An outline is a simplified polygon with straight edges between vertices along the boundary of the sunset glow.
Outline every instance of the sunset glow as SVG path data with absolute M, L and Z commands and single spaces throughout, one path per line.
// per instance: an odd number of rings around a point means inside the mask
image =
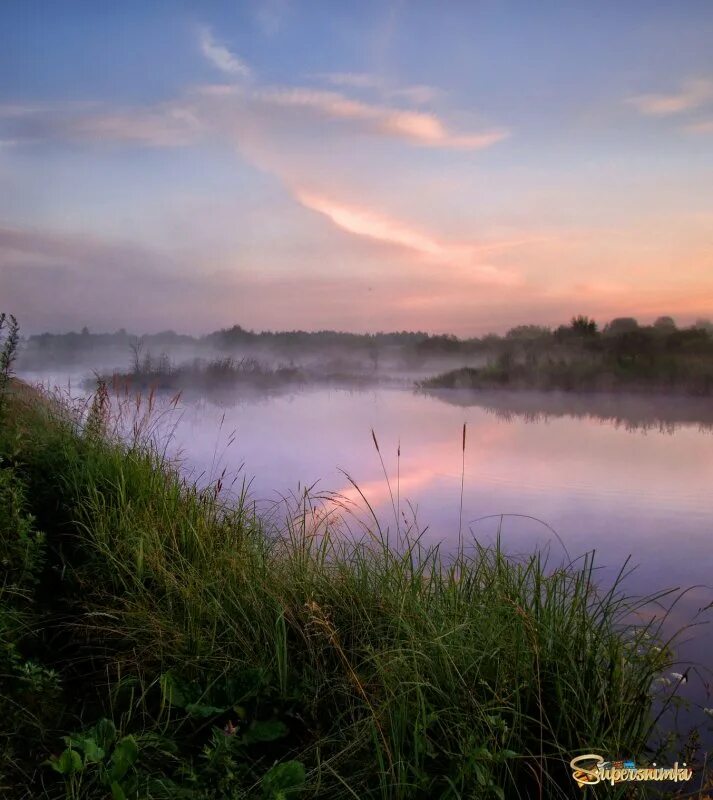
M 713 11 L 703 2 L 617 6 L 556 4 L 546 10 L 519 3 L 454 5 L 445 13 L 434 4 L 321 5 L 264 0 L 205 6 L 133 5 L 120 15 L 87 3 L 44 7 L 41 16 L 21 2 L 3 5 L 0 43 L 0 292 L 29 330 L 66 330 L 80 311 L 92 328 L 178 329 L 198 333 L 237 323 L 255 329 L 423 330 L 475 336 L 525 322 L 555 325 L 580 312 L 604 320 L 627 314 L 646 320 L 672 313 L 682 325 L 713 314 L 713 56 Z

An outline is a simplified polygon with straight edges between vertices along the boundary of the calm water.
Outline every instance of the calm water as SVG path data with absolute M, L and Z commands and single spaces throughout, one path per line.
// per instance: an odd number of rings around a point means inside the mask
M 188 398 L 166 424 L 173 429 L 172 451 L 180 453 L 186 472 L 203 483 L 216 479 L 225 468 L 229 476 L 251 479 L 251 497 L 262 506 L 309 485 L 358 498 L 341 469 L 349 472 L 387 527 L 395 524 L 389 491 L 370 432 L 375 431 L 394 493 L 398 484 L 401 508 L 410 515 L 409 500 L 427 540 L 453 546 L 457 540 L 463 479 L 463 531 L 485 543 L 493 541 L 500 526 L 502 545 L 513 554 L 549 544 L 552 561 L 578 556 L 595 548 L 604 583 L 629 555 L 637 568 L 626 584 L 631 593 L 643 594 L 666 588 L 696 586 L 674 610 L 673 623 L 685 623 L 713 599 L 713 438 L 709 425 L 710 405 L 679 400 L 657 404 L 643 399 L 599 398 L 592 401 L 543 395 L 479 396 L 450 395 L 434 397 L 397 389 L 352 392 L 338 389 L 307 389 L 290 395 L 245 399 L 232 396 Z M 682 657 L 713 667 L 709 625 L 690 633 L 689 642 L 680 649 Z M 706 704 L 703 682 L 709 679 L 704 671 L 690 679 L 687 693 Z M 464 473 L 462 469 L 462 424 L 468 424 Z M 556 530 L 560 542 L 542 522 Z

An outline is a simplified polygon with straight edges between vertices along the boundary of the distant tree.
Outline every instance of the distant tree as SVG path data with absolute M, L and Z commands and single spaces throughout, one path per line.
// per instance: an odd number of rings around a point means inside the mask
M 593 342 L 597 333 L 597 323 L 592 319 L 584 315 L 580 315 L 572 318 L 569 325 L 562 324 L 556 328 L 553 334 L 555 340 L 562 343 L 576 343 L 580 340 L 587 339 Z
M 230 328 L 221 330 L 211 335 L 217 339 L 221 346 L 230 347 L 245 343 L 254 339 L 254 335 L 239 325 L 235 325 Z M 278 335 L 287 335 L 296 341 L 301 338 L 299 332 L 294 332 L 287 334 L 286 332 Z M 267 334 L 271 337 L 279 334 Z
M 597 333 L 597 322 L 587 316 L 579 315 L 571 319 L 570 328 L 572 332 L 582 336 L 592 336 Z
M 84 336 L 88 336 L 89 334 L 89 330 L 87 326 L 84 326 L 81 331 L 81 335 Z
M 667 338 L 667 348 L 672 352 L 685 353 L 695 353 L 713 355 L 711 333 L 703 328 L 695 326 L 687 329 L 679 329 L 671 333 Z
M 693 327 L 699 329 L 704 330 L 713 335 L 713 323 L 710 319 L 704 318 L 698 318 Z
M 506 338 L 511 339 L 536 339 L 548 336 L 550 335 L 550 330 L 548 327 L 531 324 L 525 324 L 511 328 L 506 334 Z
M 611 335 L 616 335 L 633 332 L 639 329 L 638 321 L 634 318 L 630 317 L 620 317 L 612 320 L 605 326 L 604 333 Z
M 134 374 L 140 374 L 142 366 L 142 358 L 144 343 L 141 338 L 135 338 L 130 344 L 130 348 L 132 356 L 132 367 Z
M 654 321 L 653 326 L 655 329 L 661 332 L 670 332 L 675 331 L 677 327 L 673 318 L 669 316 L 660 316 Z
M 461 348 L 461 342 L 455 335 L 449 334 L 436 334 L 431 336 L 417 345 L 417 350 L 423 352 L 446 352 L 451 353 L 458 352 Z

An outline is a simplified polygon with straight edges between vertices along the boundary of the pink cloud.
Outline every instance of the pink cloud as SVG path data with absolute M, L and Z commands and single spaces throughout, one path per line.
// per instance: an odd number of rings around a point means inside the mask
M 709 118 L 687 125 L 684 129 L 686 132 L 694 134 L 705 135 L 713 134 L 713 118 Z
M 488 283 L 510 286 L 520 283 L 518 277 L 511 272 L 479 261 L 478 256 L 481 248 L 476 245 L 444 242 L 427 233 L 407 224 L 366 208 L 346 205 L 317 194 L 297 190 L 296 197 L 302 205 L 325 216 L 337 227 L 351 234 L 389 245 L 401 247 L 418 254 L 431 261 L 460 268 Z M 498 246 L 507 247 L 504 242 Z
M 350 233 L 366 237 L 390 244 L 402 246 L 426 255 L 443 255 L 446 249 L 433 239 L 406 225 L 368 210 L 351 207 L 336 203 L 324 197 L 306 192 L 297 192 L 297 199 L 306 207 L 324 215 L 340 228 Z
M 366 102 L 335 92 L 302 87 L 289 88 L 269 87 L 251 89 L 229 84 L 213 84 L 196 88 L 184 97 L 152 106 L 121 108 L 109 108 L 101 104 L 0 108 L 0 120 L 5 120 L 5 128 L 16 140 L 61 139 L 144 144 L 150 146 L 171 147 L 196 143 L 204 135 L 217 135 L 234 141 L 246 124 L 255 124 L 268 131 L 278 132 L 297 118 L 300 122 L 313 125 L 320 135 L 325 135 L 324 119 L 340 123 L 342 132 L 347 134 L 362 133 L 404 141 L 418 146 L 447 149 L 476 150 L 487 148 L 507 138 L 509 132 L 501 128 L 476 132 L 454 133 L 434 114 Z M 286 122 L 285 114 L 295 115 Z
M 330 85 L 342 88 L 343 87 L 376 92 L 387 98 L 400 98 L 417 105 L 429 103 L 439 95 L 439 90 L 431 86 L 421 84 L 402 86 L 395 85 L 378 75 L 367 73 L 336 72 L 332 73 L 318 73 L 310 76 Z
M 407 140 L 422 146 L 471 150 L 487 148 L 506 138 L 510 133 L 504 129 L 495 129 L 476 133 L 456 134 L 449 131 L 441 120 L 433 114 L 368 103 L 347 97 L 343 93 L 297 87 L 293 88 L 268 88 L 255 93 L 255 99 L 267 105 L 304 111 L 328 118 L 355 123 L 364 131 Z
M 642 114 L 660 116 L 677 114 L 700 107 L 713 99 L 713 80 L 699 78 L 685 81 L 679 91 L 666 94 L 654 93 L 638 95 L 628 98 L 627 102 L 639 110 Z
M 5 119 L 5 129 L 10 132 L 17 144 L 28 142 L 54 139 L 109 144 L 134 144 L 152 147 L 173 147 L 189 145 L 197 141 L 205 126 L 187 103 L 169 102 L 151 107 L 110 108 L 100 103 L 73 103 L 30 106 L 0 107 L 0 121 Z
M 203 125 L 191 110 L 180 106 L 171 105 L 155 110 L 135 110 L 113 112 L 77 118 L 71 123 L 73 135 L 79 138 L 95 141 L 119 142 L 142 144 L 155 147 L 182 147 L 194 143 L 199 135 Z

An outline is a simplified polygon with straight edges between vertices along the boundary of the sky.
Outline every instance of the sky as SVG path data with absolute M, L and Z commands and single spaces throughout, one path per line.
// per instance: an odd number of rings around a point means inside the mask
M 4 0 L 0 5 L 0 310 L 16 314 L 25 332 L 70 329 L 205 332 L 237 324 L 256 330 L 417 330 L 474 336 L 524 323 L 556 325 L 581 312 L 602 321 L 633 315 L 645 322 L 667 313 L 684 325 L 713 312 L 713 3 L 706 1 L 602 0 L 577 2 L 490 0 L 435 2 L 253 0 L 242 2 Z

